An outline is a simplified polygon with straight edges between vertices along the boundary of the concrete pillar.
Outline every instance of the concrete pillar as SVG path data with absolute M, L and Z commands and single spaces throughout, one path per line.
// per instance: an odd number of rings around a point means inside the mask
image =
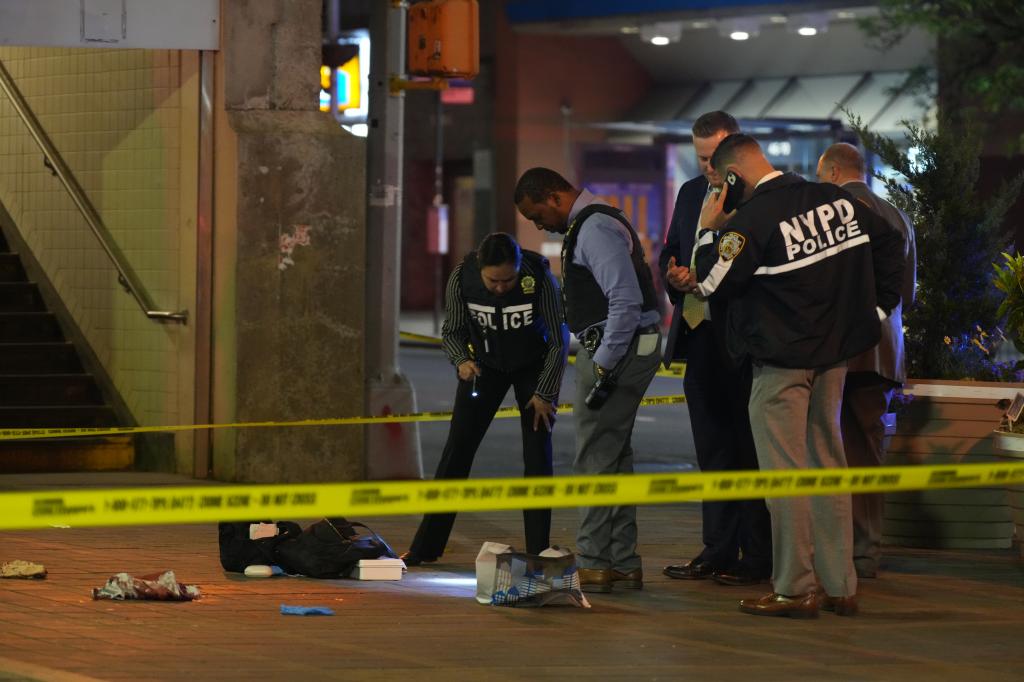
M 318 111 L 319 71 L 321 60 L 321 0 L 233 0 L 221 3 L 223 38 L 217 73 L 214 248 L 213 407 L 215 421 L 299 420 L 364 414 L 364 363 L 365 143 L 343 131 L 329 115 Z M 362 426 L 236 429 L 216 432 L 213 441 L 213 471 L 217 479 L 253 482 L 339 481 L 364 477 Z

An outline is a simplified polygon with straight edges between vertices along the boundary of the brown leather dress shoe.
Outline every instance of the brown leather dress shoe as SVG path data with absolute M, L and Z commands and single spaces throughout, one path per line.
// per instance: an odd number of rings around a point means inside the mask
M 774 592 L 757 599 L 742 599 L 739 607 L 742 612 L 754 615 L 775 616 L 785 616 L 793 618 L 815 618 L 818 614 L 818 594 L 813 591 L 803 595 L 787 596 Z
M 615 570 L 611 571 L 610 580 L 615 587 L 625 589 L 642 589 L 643 585 L 643 574 L 642 569 L 637 569 L 627 572 L 622 572 Z
M 596 569 L 578 568 L 581 589 L 583 592 L 600 593 L 607 593 L 612 591 L 612 571 L 609 569 Z
M 834 612 L 839 616 L 852 616 L 856 615 L 859 609 L 858 599 L 857 595 L 853 595 L 841 597 L 832 597 L 824 594 L 819 602 L 822 609 Z
M 671 578 L 689 580 L 697 580 L 709 578 L 716 570 L 714 566 L 710 563 L 701 559 L 695 559 L 685 564 L 677 565 L 669 565 L 663 569 L 663 574 Z

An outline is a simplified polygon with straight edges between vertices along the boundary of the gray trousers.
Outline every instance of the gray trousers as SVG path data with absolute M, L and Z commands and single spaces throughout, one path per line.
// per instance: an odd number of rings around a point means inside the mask
M 896 384 L 873 372 L 854 372 L 847 375 L 843 396 L 841 423 L 844 448 L 848 464 L 852 467 L 882 466 L 885 457 L 884 444 L 885 429 L 884 418 Z M 852 495 L 853 537 L 853 559 L 858 575 L 862 577 L 872 577 L 877 574 L 881 553 L 881 542 L 884 511 L 884 493 Z
M 768 366 L 754 366 L 750 408 L 750 417 L 760 468 L 766 470 L 845 468 L 846 462 L 840 429 L 840 413 L 846 366 L 842 364 L 816 369 L 790 369 Z M 766 499 L 771 516 L 773 551 L 773 586 L 775 592 L 790 596 L 806 594 L 820 582 L 827 594 L 836 598 L 856 594 L 857 578 L 852 559 L 851 495 L 842 495 Z
M 620 371 L 617 387 L 604 405 L 596 410 L 585 407 L 584 400 L 596 381 L 591 355 L 581 348 L 576 357 L 576 393 L 573 413 L 576 430 L 576 455 L 572 472 L 582 475 L 633 473 L 633 455 L 631 437 L 639 404 L 656 372 L 659 362 L 660 334 L 654 350 L 645 356 L 637 355 L 638 338 L 632 341 Z M 576 543 L 578 566 L 591 569 L 611 569 L 627 572 L 641 568 L 641 559 L 637 551 L 636 506 L 612 507 L 580 507 L 580 523 Z

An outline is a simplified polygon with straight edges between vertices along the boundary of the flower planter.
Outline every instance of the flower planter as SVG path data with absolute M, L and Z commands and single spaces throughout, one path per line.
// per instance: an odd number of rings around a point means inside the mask
M 1017 484 L 1008 488 L 1009 504 L 1014 523 L 1016 540 L 1021 556 L 1024 557 L 1024 484 Z M 1003 458 L 1017 462 L 1024 461 L 1024 434 L 1018 433 L 1011 433 L 997 430 L 993 434 L 994 441 Z
M 1002 457 L 992 436 L 1004 412 L 998 403 L 1004 399 L 1011 399 L 1024 389 L 1024 384 L 991 382 L 911 380 L 904 386 L 904 393 L 915 398 L 900 416 L 890 444 L 886 463 L 893 465 L 941 465 L 999 461 Z M 964 489 L 908 491 L 887 494 L 883 531 L 884 543 L 912 547 L 941 548 L 1006 548 L 1011 547 L 1014 529 L 1008 493 L 1005 488 Z

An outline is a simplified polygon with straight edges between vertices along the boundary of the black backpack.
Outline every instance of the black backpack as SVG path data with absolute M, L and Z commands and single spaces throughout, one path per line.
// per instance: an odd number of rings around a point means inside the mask
M 220 563 L 225 571 L 242 573 L 249 565 L 273 565 L 278 563 L 275 554 L 276 548 L 281 542 L 299 537 L 302 533 L 301 527 L 293 522 L 277 522 L 278 535 L 254 540 L 249 537 L 250 525 L 258 521 L 224 522 L 218 524 Z
M 394 552 L 382 538 L 363 524 L 337 517 L 323 519 L 296 533 L 298 525 L 290 522 L 278 522 L 279 536 L 249 541 L 249 523 L 220 523 L 221 563 L 225 570 L 241 572 L 252 563 L 278 565 L 287 573 L 317 578 L 336 578 L 345 576 L 363 559 L 374 559 L 382 557 L 398 558 Z M 354 527 L 364 528 L 369 534 L 361 535 Z

